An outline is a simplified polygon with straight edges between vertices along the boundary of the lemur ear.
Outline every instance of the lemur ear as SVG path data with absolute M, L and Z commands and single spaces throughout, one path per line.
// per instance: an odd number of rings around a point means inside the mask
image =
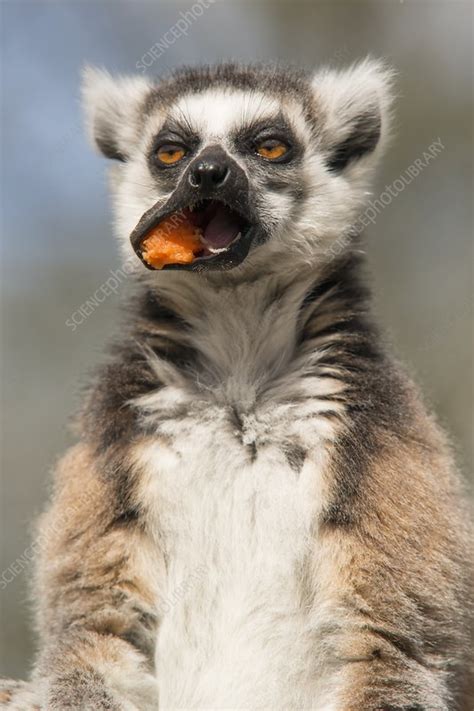
M 129 151 L 137 140 L 140 121 L 140 109 L 151 88 L 151 84 L 143 77 L 113 77 L 106 71 L 88 66 L 83 70 L 82 91 L 82 99 L 86 120 L 87 129 L 92 142 L 106 157 L 123 161 L 127 160 Z
M 367 168 L 373 161 L 368 158 L 373 157 L 376 147 L 378 152 L 385 145 L 388 134 L 394 72 L 381 61 L 368 58 L 344 70 L 324 69 L 315 75 L 312 82 L 318 111 L 322 113 L 324 146 L 327 150 L 327 163 L 330 170 L 336 173 L 342 172 L 350 165 L 363 158 Z

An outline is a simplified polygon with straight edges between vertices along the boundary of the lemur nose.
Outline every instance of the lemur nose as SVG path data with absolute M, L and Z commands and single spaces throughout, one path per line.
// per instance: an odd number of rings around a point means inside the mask
M 193 188 L 200 188 L 206 190 L 220 188 L 226 181 L 229 174 L 229 169 L 226 163 L 220 161 L 203 159 L 196 164 L 191 170 L 188 177 L 190 184 Z

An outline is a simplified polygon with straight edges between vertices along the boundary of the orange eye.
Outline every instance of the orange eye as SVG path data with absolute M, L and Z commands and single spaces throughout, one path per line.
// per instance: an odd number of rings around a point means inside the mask
M 163 145 L 158 149 L 157 153 L 157 157 L 160 162 L 166 165 L 172 165 L 180 161 L 184 157 L 186 153 L 185 149 L 181 146 L 177 145 Z
M 282 142 L 278 140 L 274 139 L 269 139 L 264 141 L 257 146 L 256 151 L 259 155 L 269 160 L 276 160 L 280 158 L 285 155 L 288 151 L 288 146 Z

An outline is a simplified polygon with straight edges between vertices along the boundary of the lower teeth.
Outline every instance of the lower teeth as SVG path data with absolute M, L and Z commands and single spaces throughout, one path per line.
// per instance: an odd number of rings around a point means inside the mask
M 228 245 L 226 247 L 220 248 L 214 248 L 208 245 L 205 241 L 206 240 L 202 240 L 209 252 L 213 254 L 218 254 L 226 252 L 241 236 L 241 233 L 239 232 L 232 242 Z
M 213 254 L 217 254 L 225 252 L 228 250 L 228 247 L 220 248 L 212 248 L 208 246 L 206 246 L 209 252 L 210 252 Z

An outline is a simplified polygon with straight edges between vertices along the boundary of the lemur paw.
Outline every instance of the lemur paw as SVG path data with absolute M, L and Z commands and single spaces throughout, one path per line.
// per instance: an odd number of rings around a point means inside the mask
M 38 690 L 30 683 L 26 682 L 0 679 L 0 709 L 4 709 L 10 711 L 40 711 L 44 708 Z
M 99 675 L 92 672 L 73 671 L 65 675 L 51 679 L 45 679 L 28 682 L 9 680 L 0 680 L 0 710 L 5 711 L 139 711 L 139 707 L 127 700 L 117 698 L 112 692 L 107 689 L 103 680 Z
M 93 671 L 75 669 L 49 680 L 47 687 L 47 699 L 45 711 L 138 711 L 136 706 L 118 698 L 106 685 L 102 676 Z

